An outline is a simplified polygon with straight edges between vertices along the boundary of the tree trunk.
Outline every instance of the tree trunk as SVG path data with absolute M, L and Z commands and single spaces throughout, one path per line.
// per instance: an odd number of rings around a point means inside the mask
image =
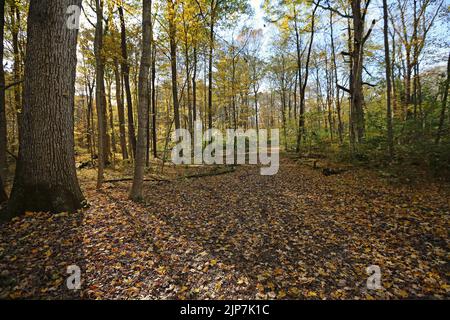
M 312 15 L 311 22 L 311 36 L 309 44 L 306 63 L 305 68 L 305 74 L 304 78 L 303 83 L 300 88 L 300 105 L 299 124 L 297 142 L 297 149 L 296 147 L 297 152 L 300 152 L 301 144 L 305 129 L 305 97 L 309 74 L 309 66 L 312 49 L 313 41 L 314 43 L 315 27 L 315 17 L 320 1 L 320 0 L 315 4 Z M 300 78 L 300 83 L 302 82 Z
M 237 116 L 236 97 L 235 88 L 236 68 L 236 64 L 234 55 L 234 51 L 233 50 L 232 57 L 232 69 L 231 90 L 232 102 L 233 122 L 234 130 L 237 130 L 238 124 Z
M 149 92 L 148 83 L 149 71 L 151 63 L 151 49 L 150 45 L 151 37 L 151 0 L 143 0 L 142 25 L 143 34 L 142 39 L 142 51 L 140 68 L 139 73 L 139 78 L 138 93 L 139 97 L 138 104 L 138 134 L 136 155 L 134 171 L 134 178 L 132 188 L 130 195 L 130 199 L 137 201 L 142 200 L 142 191 L 144 176 L 147 137 L 148 133 L 147 124 L 147 120 L 149 117 L 149 104 L 148 96 Z
M 133 107 L 132 97 L 130 83 L 130 76 L 129 74 L 130 70 L 128 61 L 128 57 L 126 35 L 126 29 L 123 10 L 122 6 L 119 6 L 118 9 L 121 26 L 121 42 L 122 60 L 122 64 L 121 66 L 122 70 L 125 89 L 127 105 L 128 117 L 128 129 L 129 141 L 131 149 L 131 156 L 134 157 L 136 153 L 136 140 L 134 124 Z
M 336 91 L 336 97 L 335 95 L 336 103 L 336 109 L 338 120 L 338 132 L 340 144 L 344 143 L 343 142 L 343 124 L 342 120 L 341 109 L 340 90 L 338 84 L 338 75 L 337 68 L 336 53 L 334 39 L 333 18 L 333 14 L 334 13 L 330 12 L 330 35 L 332 54 L 332 60 L 333 66 L 334 76 Z
M 0 205 L 7 201 L 8 199 L 7 195 L 5 191 L 3 183 L 3 180 L 0 176 Z
M 20 20 L 21 18 L 20 11 L 17 5 L 16 1 L 12 1 L 10 5 L 11 5 L 11 21 L 12 45 L 13 49 L 14 61 L 13 68 L 14 82 L 19 82 L 21 78 L 21 58 L 19 46 L 19 38 Z M 21 95 L 21 84 L 14 86 L 14 101 L 17 118 L 18 127 L 20 125 L 20 118 L 22 106 Z
M 189 43 L 190 43 L 188 34 L 189 28 L 186 23 L 185 12 L 183 8 L 184 36 L 184 53 L 185 57 L 186 79 L 186 99 L 188 111 L 188 124 L 189 132 L 193 135 L 193 116 L 191 98 L 191 83 L 190 79 L 191 71 L 190 66 L 191 62 L 190 61 L 189 48 Z
M 156 86 L 156 45 L 154 44 L 154 40 L 152 39 L 153 46 L 152 47 L 152 64 L 151 69 L 152 87 L 151 85 L 152 91 L 152 133 L 153 155 L 155 159 L 158 158 L 157 149 L 157 117 L 157 113 Z
M 107 82 L 108 92 L 107 90 L 108 105 L 109 123 L 110 127 L 111 141 L 111 149 L 113 153 L 113 160 L 115 157 L 116 152 L 117 154 L 116 142 L 116 138 L 114 124 L 114 119 L 112 103 L 111 94 L 112 96 L 112 80 L 108 80 Z
M 352 77 L 353 81 L 353 85 L 351 89 L 352 97 L 352 118 L 354 126 L 356 140 L 359 144 L 363 141 L 365 124 L 364 123 L 364 115 L 363 104 L 364 102 L 362 77 L 363 65 L 364 25 L 363 13 L 361 11 L 361 0 L 352 0 L 351 4 L 353 17 L 353 50 L 351 53 L 353 57 Z
M 389 28 L 388 15 L 388 11 L 387 0 L 383 0 L 383 14 L 384 26 L 383 30 L 384 36 L 385 63 L 386 85 L 386 109 L 387 113 L 386 117 L 387 121 L 387 132 L 388 148 L 388 152 L 390 160 L 394 159 L 393 158 L 394 153 L 393 132 L 392 119 L 391 96 L 392 89 L 391 78 L 391 64 L 389 48 L 389 43 L 388 32 Z
M 192 104 L 193 112 L 193 119 L 194 125 L 197 118 L 197 85 L 196 81 L 197 75 L 197 46 L 195 43 L 194 47 L 193 52 L 194 57 L 193 66 L 192 87 L 193 95 L 193 106 Z
M 1 0 L 0 3 L 0 179 L 5 178 L 7 166 L 6 160 L 7 148 L 7 128 L 6 117 L 5 94 L 5 76 L 3 59 L 4 51 L 4 37 L 5 15 L 4 16 L 5 1 Z M 0 191 L 1 192 L 3 188 L 1 188 Z
M 216 4 L 214 0 L 211 0 L 211 8 L 210 27 L 209 52 L 208 75 L 208 111 L 207 109 L 208 117 L 208 129 L 212 129 L 213 125 L 212 112 L 212 101 L 213 71 L 213 62 L 214 46 L 215 36 L 214 32 L 215 22 L 215 16 Z
M 96 24 L 94 46 L 96 69 L 96 103 L 97 115 L 98 137 L 98 165 L 97 188 L 101 188 L 103 182 L 104 168 L 106 161 L 105 155 L 107 146 L 105 138 L 106 134 L 106 122 L 103 115 L 106 113 L 106 103 L 104 83 L 104 62 L 101 53 L 103 46 L 103 0 L 96 0 L 96 16 L 97 20 Z
M 332 84 L 331 73 L 327 71 L 326 74 L 326 100 L 328 115 L 327 119 L 328 121 L 330 136 L 331 142 L 335 141 L 334 140 L 334 122 L 332 106 Z M 325 66 L 326 70 L 331 70 L 328 68 L 332 68 L 332 66 L 328 64 L 328 58 L 326 54 L 325 56 Z
M 74 101 L 75 91 L 77 30 L 71 30 L 66 27 L 66 11 L 68 6 L 73 4 L 81 6 L 81 0 L 64 0 L 56 1 L 42 0 L 30 2 L 28 18 L 27 43 L 25 67 L 24 103 L 25 107 L 22 116 L 23 121 L 20 128 L 19 151 L 15 178 L 8 207 L 8 218 L 21 214 L 27 211 L 73 212 L 82 207 L 84 198 L 79 187 L 75 169 L 74 154 Z
M 255 103 L 255 121 L 257 136 L 259 140 L 259 108 L 258 104 L 259 102 L 258 97 L 258 93 L 257 84 L 255 83 L 253 87 Z M 294 95 L 295 97 L 295 93 L 294 91 Z M 295 109 L 295 106 L 294 107 Z
M 122 83 L 120 75 L 119 64 L 116 58 L 114 61 L 114 68 L 116 88 L 116 97 L 118 113 L 119 123 L 119 129 L 120 141 L 122 157 L 124 160 L 129 158 L 128 153 L 126 139 L 126 131 L 125 114 L 123 101 L 122 90 Z
M 347 44 L 349 55 L 348 54 L 349 60 L 348 64 L 349 66 L 349 99 L 348 97 L 349 103 L 348 113 L 349 125 L 349 138 L 351 154 L 355 151 L 356 136 L 355 135 L 355 125 L 353 105 L 352 99 L 353 91 L 353 78 L 354 74 L 353 69 L 353 60 L 354 60 L 352 52 L 353 52 L 352 36 L 352 32 L 350 19 L 347 20 Z
M 94 129 L 93 128 L 93 94 L 94 84 L 89 81 L 86 75 L 86 84 L 87 106 L 87 116 L 86 135 L 88 147 L 89 152 L 91 156 L 91 161 L 92 159 L 93 161 L 95 152 L 93 142 L 94 141 L 93 136 Z
M 170 51 L 171 68 L 172 78 L 172 93 L 174 113 L 175 129 L 177 130 L 181 128 L 179 110 L 178 90 L 177 75 L 177 54 L 176 33 L 175 6 L 173 0 L 170 0 L 168 3 L 169 9 L 168 7 L 169 13 L 169 29 Z
M 448 108 L 447 103 L 449 87 L 450 79 L 450 55 L 449 53 L 447 68 L 447 77 L 443 90 L 443 95 L 441 108 L 440 119 L 438 130 L 435 143 L 437 144 L 441 143 L 440 142 L 444 127 L 445 115 L 446 109 Z

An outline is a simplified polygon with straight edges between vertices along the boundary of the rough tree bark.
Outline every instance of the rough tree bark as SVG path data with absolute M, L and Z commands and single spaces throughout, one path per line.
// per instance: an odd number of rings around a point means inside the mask
M 23 99 L 25 107 L 22 114 L 23 121 L 20 128 L 19 151 L 15 178 L 7 211 L 7 219 L 27 211 L 72 212 L 83 206 L 84 198 L 78 184 L 75 167 L 74 154 L 74 102 L 75 90 L 77 30 L 72 30 L 66 27 L 66 10 L 71 5 L 81 6 L 81 0 L 62 0 L 58 1 L 43 0 L 30 2 L 27 32 L 28 37 L 25 64 L 25 81 Z
M 151 0 L 143 0 L 142 25 L 143 23 L 142 50 L 141 61 L 139 73 L 138 95 L 138 133 L 133 185 L 131 190 L 130 197 L 133 201 L 138 201 L 142 199 L 142 191 L 144 175 L 148 131 L 147 128 L 147 120 L 149 116 L 149 101 L 148 96 L 149 92 L 148 83 L 149 72 L 151 64 L 151 49 L 150 45 L 151 37 Z

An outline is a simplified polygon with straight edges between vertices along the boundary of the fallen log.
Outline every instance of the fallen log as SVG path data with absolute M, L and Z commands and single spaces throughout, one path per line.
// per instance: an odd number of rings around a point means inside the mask
M 174 179 L 161 178 L 157 176 L 154 176 L 150 178 L 146 178 L 145 177 L 144 182 L 168 182 L 177 181 L 185 179 L 193 179 L 212 176 L 217 176 L 226 174 L 234 172 L 236 170 L 234 166 L 225 170 L 217 170 L 210 172 L 206 172 L 188 175 L 181 176 Z M 106 183 L 115 183 L 133 181 L 133 177 L 126 177 L 124 178 L 112 179 L 103 181 Z
M 322 174 L 326 176 L 330 176 L 340 174 L 345 172 L 349 170 L 343 169 L 329 168 L 325 168 L 322 170 Z

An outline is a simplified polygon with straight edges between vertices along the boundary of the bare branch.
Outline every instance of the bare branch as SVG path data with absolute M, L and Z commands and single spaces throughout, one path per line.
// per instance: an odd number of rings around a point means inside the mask
M 312 1 L 313 4 L 325 10 L 328 10 L 333 12 L 344 18 L 352 19 L 353 17 L 353 16 L 342 13 L 339 10 L 332 8 L 328 3 L 327 6 L 324 6 L 314 1 Z

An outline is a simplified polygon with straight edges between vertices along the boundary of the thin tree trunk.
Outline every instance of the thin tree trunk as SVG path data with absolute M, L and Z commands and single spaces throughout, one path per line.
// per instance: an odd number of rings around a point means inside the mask
M 108 80 L 107 82 L 108 92 L 107 91 L 108 105 L 109 121 L 111 136 L 111 149 L 114 155 L 113 154 L 113 159 L 114 159 L 116 152 L 117 154 L 116 141 L 116 137 L 114 125 L 114 119 L 112 103 L 111 94 L 112 96 L 112 80 Z
M 441 107 L 440 120 L 436 138 L 435 143 L 439 145 L 442 136 L 444 127 L 445 115 L 446 110 L 448 107 L 447 103 L 449 87 L 450 79 L 450 55 L 449 53 L 447 68 L 447 77 L 443 90 L 443 95 Z
M 235 60 L 234 51 L 232 53 L 232 71 L 231 88 L 232 104 L 233 120 L 234 130 L 237 130 L 238 124 L 237 116 L 236 97 L 235 88 L 236 68 L 236 64 Z
M 361 11 L 361 0 L 352 0 L 351 2 L 353 18 L 353 50 L 351 53 L 353 57 L 352 77 L 353 81 L 353 85 L 351 89 L 352 97 L 352 116 L 357 142 L 360 143 L 363 141 L 364 133 L 364 117 L 363 104 L 364 102 L 362 78 L 363 63 L 364 25 L 363 13 Z
M 188 124 L 189 132 L 193 133 L 193 116 L 191 100 L 191 94 L 190 67 L 191 61 L 190 63 L 189 48 L 189 39 L 188 35 L 189 29 L 186 23 L 186 21 L 185 12 L 183 8 L 184 39 L 184 53 L 185 57 L 186 79 L 186 99 L 188 111 Z
M 23 122 L 20 128 L 19 151 L 15 178 L 8 207 L 7 219 L 27 211 L 72 212 L 82 207 L 84 198 L 78 184 L 75 167 L 74 142 L 74 103 L 75 91 L 77 30 L 66 29 L 66 10 L 69 5 L 81 5 L 81 0 L 64 0 L 56 1 L 43 0 L 30 2 L 28 18 L 27 43 L 25 66 L 24 105 L 28 106 L 22 111 Z M 42 16 L 48 21 L 53 23 L 43 23 Z
M 11 1 L 11 28 L 12 42 L 14 61 L 13 68 L 14 82 L 20 81 L 21 77 L 21 58 L 19 46 L 20 17 L 21 17 L 19 8 L 18 7 L 16 1 Z M 20 126 L 20 118 L 22 106 L 21 95 L 21 90 L 22 84 L 17 84 L 19 85 L 14 86 L 14 101 L 17 118 L 18 126 Z
M 173 0 L 168 1 L 169 11 L 169 29 L 170 51 L 171 68 L 172 76 L 172 92 L 174 112 L 175 129 L 177 130 L 181 128 L 179 109 L 178 91 L 177 70 L 177 56 L 176 33 L 175 8 Z
M 153 151 L 153 155 L 155 159 L 158 158 L 157 141 L 157 110 L 156 87 L 156 47 L 154 44 L 152 47 L 152 67 L 151 65 L 152 89 L 152 137 Z M 152 38 L 152 43 L 154 43 L 154 41 Z
M 92 161 L 94 158 L 94 152 L 95 154 L 93 143 L 93 128 L 92 124 L 93 120 L 93 94 L 94 84 L 91 85 L 90 81 L 88 80 L 86 75 L 86 84 L 87 106 L 87 125 L 86 136 L 88 144 L 88 148 Z
M 193 112 L 193 120 L 194 124 L 197 119 L 197 85 L 196 81 L 197 75 L 197 46 L 195 43 L 193 53 L 194 57 L 193 66 L 192 87 L 193 95 L 193 106 L 192 104 Z
M 386 117 L 387 121 L 387 132 L 388 148 L 388 152 L 390 160 L 394 159 L 393 158 L 394 153 L 393 132 L 392 119 L 391 96 L 392 89 L 391 78 L 391 64 L 389 48 L 389 43 L 388 32 L 389 28 L 388 15 L 388 11 L 387 0 L 383 0 L 383 14 L 384 26 L 383 30 L 384 36 L 385 62 L 386 84 L 386 109 L 387 113 Z
M 139 72 L 138 99 L 138 134 L 136 156 L 135 162 L 133 183 L 130 195 L 130 199 L 137 201 L 142 200 L 142 194 L 144 175 L 146 151 L 146 145 L 148 132 L 147 123 L 149 116 L 149 101 L 148 96 L 149 92 L 148 83 L 149 72 L 151 64 L 151 49 L 150 45 L 151 39 L 151 10 L 152 0 L 143 0 L 142 23 L 142 51 L 140 68 Z
M 217 1 L 213 0 L 211 2 L 211 6 L 210 13 L 211 11 L 210 24 L 209 54 L 208 75 L 208 111 L 207 109 L 208 117 L 208 129 L 212 129 L 213 125 L 212 108 L 213 99 L 212 94 L 213 88 L 212 90 L 213 82 L 213 62 L 214 46 L 215 36 L 214 31 L 215 26 L 216 2 Z
M 309 73 L 309 66 L 312 49 L 313 41 L 314 43 L 315 28 L 315 24 L 316 12 L 319 6 L 320 0 L 318 0 L 314 8 L 312 13 L 311 24 L 311 37 L 308 49 L 307 58 L 305 68 L 305 74 L 304 81 L 300 89 L 300 107 L 299 122 L 299 126 L 297 142 L 297 152 L 300 152 L 301 144 L 305 129 L 305 97 L 306 89 L 308 81 Z
M 348 61 L 349 69 L 349 99 L 348 97 L 349 103 L 348 114 L 349 130 L 350 150 L 352 154 L 354 154 L 356 141 L 355 130 L 354 109 L 354 105 L 352 101 L 354 76 L 353 67 L 353 60 L 354 60 L 352 52 L 353 52 L 352 37 L 352 32 L 350 20 L 349 18 L 347 21 L 347 43 L 349 55 L 349 63 Z
M 257 136 L 259 139 L 259 109 L 258 102 L 259 104 L 258 97 L 258 91 L 257 86 L 258 85 L 254 84 L 254 90 L 255 108 L 255 118 L 256 124 L 255 122 L 256 128 L 256 129 L 258 136 Z M 295 91 L 294 94 L 295 96 Z M 295 106 L 294 107 L 295 109 Z
M 121 66 L 123 78 L 125 89 L 127 105 L 128 125 L 128 133 L 131 152 L 130 153 L 133 158 L 136 153 L 136 140 L 134 123 L 133 106 L 131 90 L 130 83 L 130 69 L 128 59 L 128 55 L 126 35 L 126 29 L 124 15 L 122 6 L 119 6 L 118 9 L 121 27 L 121 44 L 122 62 Z
M 7 167 L 6 157 L 7 143 L 7 128 L 6 117 L 5 94 L 5 75 L 3 59 L 4 49 L 4 37 L 5 15 L 4 16 L 5 1 L 1 0 L 0 3 L 0 179 L 5 178 Z M 3 188 L 1 188 L 0 191 L 1 192 Z
M 124 160 L 129 158 L 128 153 L 126 139 L 126 131 L 125 114 L 123 101 L 122 90 L 122 84 L 119 67 L 118 61 L 116 58 L 114 61 L 114 69 L 116 88 L 116 99 L 118 112 L 119 124 L 119 129 L 120 141 L 122 157 Z
M 332 79 L 330 79 L 330 74 L 327 70 L 326 75 L 326 100 L 328 115 L 328 122 L 330 130 L 330 138 L 332 143 L 334 140 L 334 129 L 333 116 L 332 103 L 332 99 L 331 95 L 332 90 L 331 85 Z M 328 64 L 328 58 L 326 54 L 325 57 L 325 67 L 328 71 L 330 66 Z
M 97 115 L 98 137 L 98 165 L 97 186 L 98 190 L 102 185 L 104 177 L 104 169 L 106 162 L 106 149 L 107 147 L 105 138 L 106 134 L 106 122 L 103 115 L 106 113 L 106 102 L 104 86 L 104 62 L 101 53 L 103 46 L 103 0 L 96 0 L 96 18 L 97 18 L 95 34 L 94 47 L 96 66 L 96 103 Z
M 334 39 L 333 16 L 333 14 L 330 10 L 330 22 L 331 34 L 330 34 L 332 53 L 332 59 L 334 75 L 335 84 L 336 90 L 336 94 L 335 98 L 336 102 L 336 109 L 338 120 L 338 132 L 340 144 L 344 143 L 343 142 L 343 123 L 342 118 L 341 109 L 340 90 L 338 84 L 338 75 L 337 68 L 336 53 Z

